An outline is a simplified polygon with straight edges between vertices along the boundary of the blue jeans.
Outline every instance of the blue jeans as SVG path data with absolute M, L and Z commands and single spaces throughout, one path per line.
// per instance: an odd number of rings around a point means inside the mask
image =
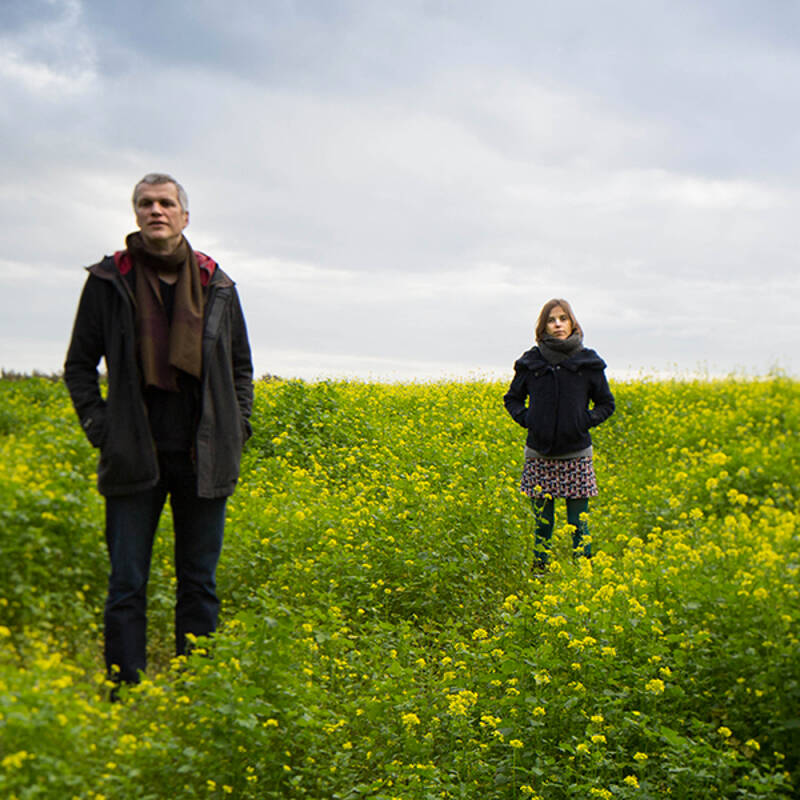
M 531 501 L 536 520 L 534 555 L 537 567 L 545 566 L 549 561 L 549 554 L 554 522 L 554 500 L 541 497 L 533 497 Z M 587 521 L 580 519 L 580 514 L 588 512 L 588 499 L 584 498 L 566 499 L 567 521 L 572 527 L 572 537 L 573 551 L 578 554 L 591 558 L 591 542 L 583 542 L 589 533 Z
M 216 591 L 216 569 L 222 546 L 227 498 L 209 499 L 197 497 L 195 471 L 188 453 L 160 453 L 160 482 L 151 489 L 128 495 L 106 497 L 106 539 L 111 566 L 104 616 L 106 665 L 113 680 L 136 683 L 146 667 L 146 594 L 154 537 L 166 498 L 169 493 L 174 523 L 174 557 L 177 582 L 175 617 L 175 645 L 178 656 L 186 651 L 186 634 L 208 635 L 216 629 L 219 607 Z

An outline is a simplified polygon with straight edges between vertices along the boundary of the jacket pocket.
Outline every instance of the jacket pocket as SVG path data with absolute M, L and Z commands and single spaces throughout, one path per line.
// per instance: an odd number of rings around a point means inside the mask
M 155 481 L 158 476 L 158 466 L 154 446 L 146 445 L 127 438 L 118 436 L 116 431 L 104 437 L 98 464 L 98 480 L 101 486 L 101 491 L 107 490 L 118 491 L 125 488 Z
M 565 442 L 572 443 L 579 442 L 587 435 L 590 425 L 590 418 L 587 409 L 575 409 L 564 421 L 562 425 L 562 432 Z
M 107 435 L 107 406 L 103 405 L 99 405 L 82 420 L 81 424 L 88 439 L 91 445 L 96 448 L 102 448 Z

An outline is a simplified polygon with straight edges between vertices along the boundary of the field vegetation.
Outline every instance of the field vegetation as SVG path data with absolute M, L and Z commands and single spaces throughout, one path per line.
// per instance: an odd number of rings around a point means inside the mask
M 403 384 L 265 381 L 257 383 L 253 437 L 246 450 L 241 481 L 228 506 L 226 541 L 219 572 L 224 621 L 215 638 L 200 641 L 190 659 L 171 659 L 173 588 L 170 512 L 165 511 L 154 555 L 150 592 L 150 668 L 144 681 L 110 704 L 101 660 L 102 614 L 107 566 L 103 537 L 103 504 L 94 487 L 95 453 L 85 441 L 62 384 L 40 377 L 0 381 L 0 798 L 70 800 L 155 800 L 159 798 L 373 798 L 377 800 L 452 798 L 771 798 L 796 796 L 800 775 L 800 470 L 800 383 L 782 375 L 760 379 L 616 382 L 617 413 L 594 434 L 600 495 L 590 508 L 594 558 L 573 560 L 559 502 L 554 561 L 547 575 L 531 575 L 533 518 L 518 485 L 524 432 L 504 413 L 501 383 L 486 381 Z

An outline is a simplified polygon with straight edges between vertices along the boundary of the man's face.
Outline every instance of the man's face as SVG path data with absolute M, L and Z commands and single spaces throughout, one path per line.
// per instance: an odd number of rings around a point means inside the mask
M 146 246 L 150 249 L 158 252 L 171 253 L 179 244 L 184 228 L 188 225 L 189 217 L 188 212 L 182 209 L 178 197 L 177 187 L 171 183 L 162 184 L 144 184 L 140 185 L 135 204 L 136 219 Z

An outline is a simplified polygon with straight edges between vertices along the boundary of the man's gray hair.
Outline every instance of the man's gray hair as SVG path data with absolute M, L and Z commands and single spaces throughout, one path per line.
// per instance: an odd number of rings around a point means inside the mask
M 157 185 L 171 183 L 176 187 L 179 202 L 183 211 L 188 211 L 188 196 L 185 190 L 178 181 L 168 174 L 162 173 L 149 173 L 142 178 L 136 185 L 133 192 L 133 204 L 135 209 L 140 188 L 143 185 Z

